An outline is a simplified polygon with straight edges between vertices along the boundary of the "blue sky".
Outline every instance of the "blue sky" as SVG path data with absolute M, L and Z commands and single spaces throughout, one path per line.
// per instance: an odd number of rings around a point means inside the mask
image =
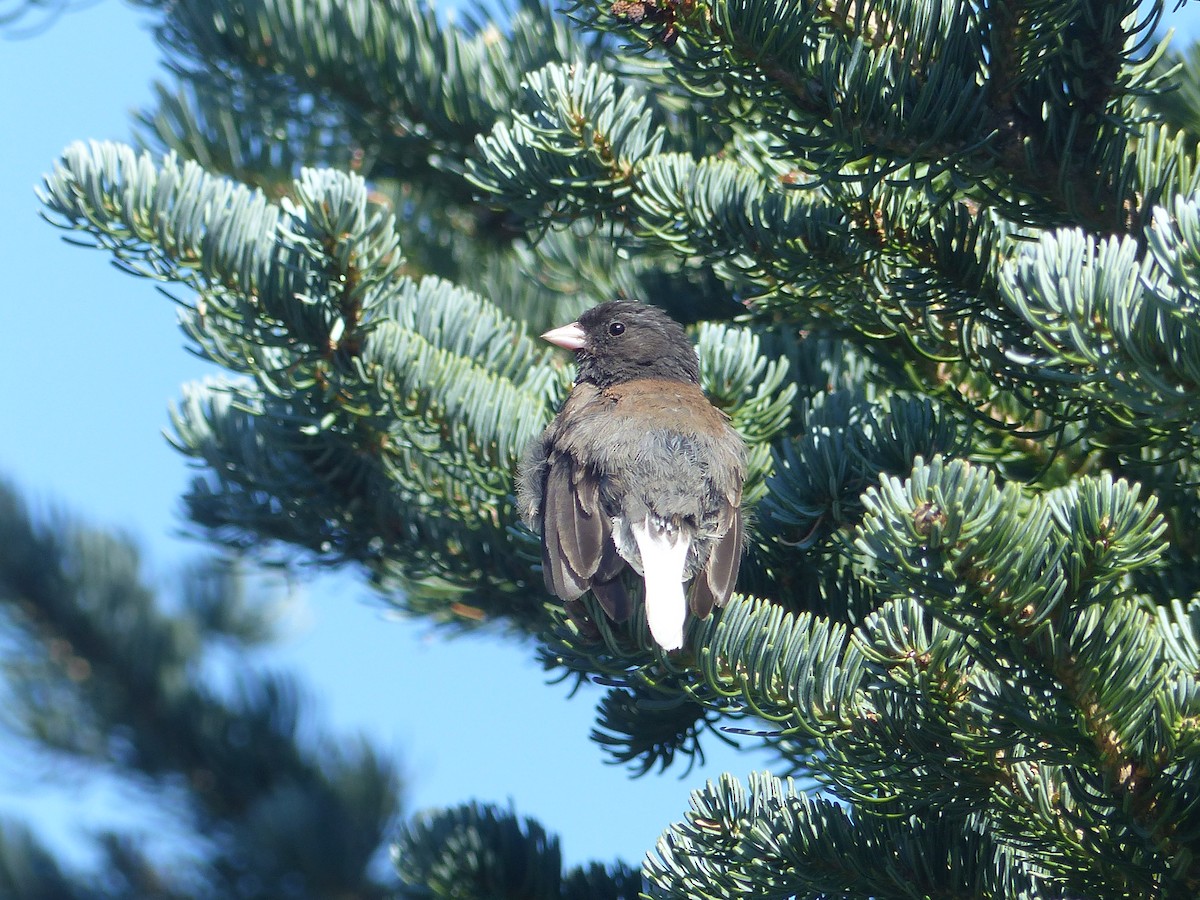
M 0 253 L 6 278 L 0 296 L 0 331 L 5 347 L 4 387 L 0 395 L 0 477 L 11 478 L 37 503 L 61 505 L 95 522 L 121 528 L 145 547 L 147 580 L 169 586 L 173 565 L 202 551 L 196 543 L 177 537 L 182 524 L 178 499 L 190 478 L 186 462 L 162 438 L 168 404 L 180 396 L 180 385 L 206 374 L 205 364 L 185 352 L 172 305 L 151 283 L 117 272 L 104 253 L 72 247 L 39 217 L 33 189 L 66 145 L 76 139 L 130 139 L 130 111 L 149 103 L 160 55 L 138 13 L 116 0 L 104 1 L 63 17 L 34 39 L 0 42 L 0 116 L 9 139 L 0 142 Z M 562 837 L 567 861 L 640 859 L 666 825 L 684 815 L 690 790 L 726 770 L 742 776 L 764 763 L 759 754 L 738 754 L 710 739 L 708 765 L 681 780 L 674 773 L 631 780 L 620 768 L 604 765 L 601 750 L 589 740 L 599 688 L 568 698 L 565 685 L 547 685 L 532 648 L 480 637 L 446 641 L 414 622 L 395 620 L 353 577 L 327 576 L 299 585 L 278 608 L 284 640 L 266 661 L 296 670 L 306 682 L 324 720 L 343 731 L 362 730 L 399 758 L 410 777 L 408 811 L 475 800 L 509 803 Z M 148 836 L 170 835 L 170 819 L 133 791 L 7 749 L 0 753 L 0 817 L 33 816 L 42 834 L 80 860 L 79 828 L 115 821 L 141 827 Z M 1200 34 L 1200 13 L 1194 5 L 1171 15 L 1181 40 Z

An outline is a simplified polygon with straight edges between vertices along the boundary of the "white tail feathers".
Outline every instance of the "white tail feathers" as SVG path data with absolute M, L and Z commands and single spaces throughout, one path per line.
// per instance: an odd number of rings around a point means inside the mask
M 684 568 L 690 543 L 689 537 L 679 532 L 655 527 L 648 516 L 643 522 L 631 523 L 631 529 L 640 553 L 645 587 L 645 604 L 649 626 L 654 639 L 666 650 L 679 649 L 683 644 L 683 631 L 687 608 L 687 603 L 683 588 Z

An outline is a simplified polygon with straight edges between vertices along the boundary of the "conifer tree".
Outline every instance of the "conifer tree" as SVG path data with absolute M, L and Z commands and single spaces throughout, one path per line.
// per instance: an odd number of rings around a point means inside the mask
M 227 369 L 227 379 L 188 387 L 171 423 L 179 449 L 207 466 L 185 498 L 190 516 L 218 542 L 248 550 L 284 544 L 328 565 L 356 564 L 400 607 L 456 630 L 485 627 L 535 637 L 551 671 L 610 684 L 595 735 L 614 758 L 645 771 L 693 754 L 720 729 L 738 730 L 775 751 L 780 775 L 726 776 L 699 789 L 642 864 L 649 897 L 1194 897 L 1200 895 L 1200 569 L 1197 565 L 1200 246 L 1194 66 L 1172 75 L 1155 36 L 1162 0 L 581 0 L 563 13 L 529 0 L 505 10 L 444 16 L 415 0 L 141 2 L 160 13 L 159 37 L 177 77 L 140 116 L 141 147 L 77 143 L 66 150 L 41 190 L 47 218 L 171 291 L 190 347 Z M 542 591 L 536 539 L 520 525 L 512 497 L 515 462 L 569 388 L 570 367 L 529 336 L 615 294 L 650 300 L 694 327 L 704 387 L 748 440 L 753 533 L 736 598 L 715 618 L 691 624 L 685 653 L 658 653 L 639 617 L 615 627 L 591 601 L 573 618 Z M 632 889 L 621 874 L 558 881 L 550 843 L 539 829 L 497 811 L 468 807 L 412 822 L 397 844 L 398 870 L 414 896 L 617 896 Z
M 394 764 L 363 738 L 301 737 L 304 692 L 294 678 L 244 663 L 272 636 L 270 605 L 250 598 L 238 569 L 219 559 L 204 560 L 181 573 L 178 597 L 166 603 L 144 582 L 137 550 L 126 538 L 58 516 L 34 517 L 11 487 L 0 483 L 0 624 L 4 637 L 5 718 L 31 746 L 68 766 L 106 772 L 178 824 L 175 859 L 147 849 L 142 835 L 113 829 L 93 836 L 99 866 L 86 872 L 61 864 L 30 830 L 15 821 L 0 823 L 0 897 L 72 900 L 91 898 L 316 898 L 336 896 L 356 900 L 390 897 L 394 879 L 382 878 L 374 865 L 395 826 L 401 785 Z M 218 666 L 214 656 L 222 648 L 240 664 Z M 218 685 L 213 673 L 219 667 L 229 687 Z

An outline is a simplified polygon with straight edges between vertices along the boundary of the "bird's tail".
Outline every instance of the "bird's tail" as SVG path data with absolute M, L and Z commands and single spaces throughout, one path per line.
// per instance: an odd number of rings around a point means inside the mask
M 690 543 L 688 536 L 679 530 L 662 527 L 647 516 L 644 522 L 631 524 L 631 528 L 640 553 L 645 587 L 645 603 L 650 630 L 657 643 L 667 651 L 682 648 L 687 605 L 683 587 L 684 568 Z

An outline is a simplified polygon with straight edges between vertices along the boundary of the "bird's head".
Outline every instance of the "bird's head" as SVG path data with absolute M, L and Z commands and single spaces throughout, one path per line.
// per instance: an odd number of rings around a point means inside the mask
M 577 381 L 592 383 L 602 388 L 641 378 L 658 378 L 699 383 L 699 368 L 695 351 L 681 325 L 657 308 L 646 304 L 618 300 L 602 304 L 583 313 L 577 321 L 547 332 L 541 336 L 550 343 L 576 352 L 578 365 Z

